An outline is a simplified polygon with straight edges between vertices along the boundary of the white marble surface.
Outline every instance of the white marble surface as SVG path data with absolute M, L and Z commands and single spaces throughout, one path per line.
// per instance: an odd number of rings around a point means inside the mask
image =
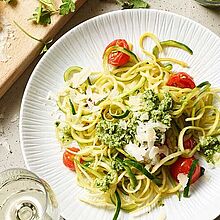
M 33 62 L 23 75 L 3 97 L 0 101 L 0 172 L 6 169 L 14 167 L 25 167 L 24 161 L 22 156 L 20 147 L 19 142 L 19 131 L 18 127 L 19 121 L 18 119 L 22 97 L 23 93 L 29 77 L 32 71 L 40 58 L 40 57 Z M 149 0 L 152 9 L 157 9 L 169 11 L 189 17 L 205 26 L 220 36 L 220 9 L 208 9 L 203 7 L 198 4 L 193 0 Z M 61 31 L 56 38 L 57 39 L 70 29 L 82 22 L 90 18 L 98 15 L 107 12 L 120 9 L 119 5 L 116 5 L 114 0 L 89 0 L 77 13 L 65 27 Z M 9 143 L 8 150 L 4 143 Z M 3 113 L 3 119 L 1 117 Z M 4 130 L 2 133 L 2 127 Z

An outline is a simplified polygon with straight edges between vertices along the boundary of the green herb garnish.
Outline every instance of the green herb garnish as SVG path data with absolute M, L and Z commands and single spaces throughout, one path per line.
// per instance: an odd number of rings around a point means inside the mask
M 55 7 L 54 1 L 52 0 L 39 0 L 39 5 L 35 10 L 32 17 L 28 20 L 31 20 L 37 24 L 46 25 L 50 24 L 51 22 L 51 16 L 56 13 L 58 12 Z
M 59 12 L 60 15 L 66 15 L 70 13 L 70 12 L 74 12 L 75 10 L 75 1 L 73 0 L 62 0 L 62 4 L 60 5 Z
M 33 16 L 28 20 L 31 20 L 37 24 L 46 25 L 50 24 L 51 22 L 51 18 L 52 12 L 49 10 L 45 8 L 44 8 L 42 4 L 40 4 L 39 7 L 36 8 L 34 14 L 33 12 Z
M 150 7 L 148 3 L 142 0 L 116 0 L 118 4 L 119 3 L 121 5 L 122 9 L 142 8 L 148 8 Z

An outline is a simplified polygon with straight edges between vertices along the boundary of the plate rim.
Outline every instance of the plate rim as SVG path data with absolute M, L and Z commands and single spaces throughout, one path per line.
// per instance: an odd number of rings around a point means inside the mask
M 23 119 L 25 107 L 25 104 L 28 96 L 28 92 L 30 89 L 32 85 L 32 83 L 35 77 L 36 76 L 42 62 L 47 59 L 48 55 L 49 57 L 53 51 L 63 40 L 74 32 L 86 25 L 95 21 L 97 21 L 103 18 L 104 17 L 113 16 L 119 14 L 127 13 L 132 12 L 130 13 L 135 13 L 139 11 L 145 11 L 150 14 L 151 13 L 156 13 L 173 16 L 174 18 L 176 17 L 193 23 L 201 28 L 213 36 L 220 44 L 220 36 L 219 36 L 208 28 L 198 22 L 193 20 L 193 19 L 177 14 L 176 13 L 163 10 L 153 9 L 124 9 L 126 10 L 121 10 L 111 11 L 94 17 L 84 21 L 81 23 L 73 27 L 64 34 L 49 48 L 48 52 L 43 55 L 38 62 L 31 74 L 30 78 L 29 78 L 24 91 L 20 107 L 19 122 L 19 132 L 20 146 L 25 165 L 28 170 L 31 170 L 30 166 L 29 166 L 25 151 L 23 133 Z M 219 209 L 219 214 L 215 213 L 211 216 L 210 217 L 214 219 L 220 216 L 220 211 Z

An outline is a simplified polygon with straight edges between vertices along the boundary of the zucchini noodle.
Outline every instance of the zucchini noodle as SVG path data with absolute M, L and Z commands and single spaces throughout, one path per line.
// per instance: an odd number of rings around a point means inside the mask
M 57 138 L 64 150 L 73 155 L 78 185 L 88 190 L 88 197 L 80 200 L 95 206 L 113 208 L 116 203 L 125 211 L 134 213 L 152 205 L 157 205 L 160 200 L 179 192 L 182 186 L 181 184 L 173 184 L 169 172 L 169 166 L 175 163 L 179 156 L 189 157 L 195 154 L 199 149 L 199 145 L 187 150 L 184 147 L 185 138 L 193 136 L 197 142 L 202 137 L 220 134 L 220 110 L 213 104 L 220 101 L 219 90 L 211 88 L 208 82 L 194 88 L 180 88 L 167 85 L 169 78 L 176 73 L 171 63 L 174 63 L 183 67 L 188 67 L 187 63 L 173 58 L 157 56 L 167 47 L 173 45 L 192 54 L 191 50 L 186 46 L 175 41 L 164 41 L 162 45 L 158 38 L 153 33 L 145 33 L 140 38 L 139 44 L 142 52 L 147 56 L 145 60 L 141 60 L 130 50 L 117 45 L 109 47 L 103 54 L 103 70 L 94 72 L 87 68 L 72 66 L 63 74 L 66 85 L 65 89 L 58 94 L 57 103 L 59 109 L 63 112 L 64 118 L 56 122 L 56 130 Z M 108 59 L 111 53 L 122 53 L 130 57 L 129 62 L 122 66 L 114 67 L 108 64 Z M 146 45 L 149 38 L 156 44 L 154 49 L 155 53 L 147 51 L 144 47 L 144 41 Z M 142 159 L 138 159 L 137 152 L 132 153 L 132 150 L 128 150 L 129 145 L 137 148 L 133 151 L 146 152 L 144 157 L 141 152 Z M 146 127 L 149 140 L 145 139 L 142 126 L 151 125 L 156 127 Z M 150 95 L 146 95 L 146 90 L 154 97 L 153 101 L 149 100 Z M 164 104 L 166 100 L 172 100 L 168 107 Z M 73 146 L 81 149 L 77 152 L 71 150 Z M 154 136 L 153 145 L 149 146 Z M 151 107 L 156 109 L 146 110 Z

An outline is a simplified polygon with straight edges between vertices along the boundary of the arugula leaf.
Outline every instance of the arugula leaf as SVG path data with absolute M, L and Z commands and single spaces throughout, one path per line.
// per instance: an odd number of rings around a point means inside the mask
M 149 4 L 143 0 L 116 0 L 122 7 L 122 9 L 126 9 L 139 8 L 149 8 Z
M 75 0 L 62 0 L 62 4 L 60 5 L 60 9 L 59 11 L 60 15 L 66 15 L 70 13 L 70 12 L 74 12 L 75 10 Z
M 33 17 L 29 19 L 31 20 L 37 24 L 46 25 L 51 23 L 51 18 L 52 12 L 48 9 L 47 9 L 40 4 L 39 7 L 36 8 L 34 14 L 33 12 Z

